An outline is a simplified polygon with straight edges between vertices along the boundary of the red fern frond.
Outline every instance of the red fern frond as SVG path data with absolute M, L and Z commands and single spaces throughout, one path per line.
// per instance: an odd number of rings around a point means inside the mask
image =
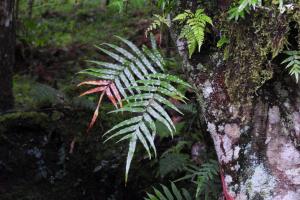
M 108 98 L 114 106 L 118 109 L 118 102 L 121 108 L 122 106 L 122 98 L 119 92 L 119 91 L 115 85 L 112 81 L 102 80 L 97 80 L 93 81 L 86 81 L 82 82 L 77 86 L 87 85 L 91 85 L 98 86 L 100 87 L 93 88 L 86 91 L 79 95 L 82 96 L 90 94 L 101 93 L 100 97 L 99 98 L 97 106 L 95 110 L 91 121 L 88 127 L 87 132 L 92 128 L 95 123 L 99 113 L 99 109 L 104 96 L 104 94 L 106 94 Z
M 232 198 L 228 191 L 225 180 L 223 171 L 220 167 L 220 173 L 222 185 L 224 197 L 225 197 L 225 200 L 234 200 L 233 196 Z

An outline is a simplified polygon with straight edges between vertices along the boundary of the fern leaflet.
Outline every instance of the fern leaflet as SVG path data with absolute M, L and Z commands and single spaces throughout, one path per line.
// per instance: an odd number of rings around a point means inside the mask
M 300 72 L 300 51 L 285 51 L 284 53 L 289 56 L 289 57 L 284 60 L 281 64 L 286 64 L 286 68 L 289 68 L 289 74 L 293 76 L 295 76 L 296 81 L 298 84 Z
M 174 98 L 183 101 L 186 99 L 173 85 L 175 84 L 190 87 L 191 86 L 175 76 L 158 73 L 158 71 L 164 71 L 165 62 L 157 49 L 153 38 L 151 36 L 152 50 L 145 46 L 141 50 L 131 42 L 120 37 L 118 38 L 132 50 L 130 51 L 112 44 L 106 43 L 102 44 L 114 50 L 113 52 L 102 47 L 96 47 L 118 63 L 113 63 L 98 61 L 89 61 L 98 66 L 86 69 L 80 72 L 80 73 L 92 76 L 98 78 L 98 80 L 91 80 L 80 83 L 79 86 L 84 85 L 92 85 L 96 87 L 84 92 L 81 96 L 89 94 L 101 93 L 98 104 L 91 122 L 88 129 L 90 129 L 96 121 L 100 105 L 105 93 L 117 109 L 110 113 L 129 112 L 135 116 L 116 125 L 103 135 L 108 136 L 105 142 L 118 136 L 121 137 L 118 142 L 125 140 L 129 140 L 129 146 L 126 164 L 125 181 L 127 182 L 129 170 L 138 140 L 142 144 L 151 159 L 152 151 L 156 157 L 156 150 L 154 140 L 156 133 L 156 121 L 160 122 L 167 127 L 172 137 L 175 130 L 175 126 L 171 118 L 164 108 L 167 107 L 181 113 L 170 101 L 169 98 Z
M 167 188 L 165 185 L 161 185 L 163 191 L 162 192 L 155 188 L 154 189 L 154 194 L 151 194 L 147 193 L 147 196 L 149 196 L 144 199 L 147 200 L 192 200 L 192 198 L 189 192 L 185 189 L 184 188 L 180 189 L 172 182 L 171 183 L 171 189 Z
M 244 18 L 245 16 L 245 12 L 249 12 L 249 11 L 251 7 L 255 9 L 256 6 L 259 5 L 261 6 L 262 3 L 261 0 L 240 0 L 237 6 L 232 7 L 228 12 L 229 14 L 229 20 L 235 19 L 233 20 L 237 21 L 240 18 Z
M 188 84 L 185 83 L 181 80 L 174 76 L 156 73 L 158 74 L 152 74 L 148 76 L 149 79 L 137 80 L 138 86 L 131 86 L 130 88 L 142 93 L 130 96 L 125 99 L 127 102 L 123 107 L 111 112 L 115 113 L 127 111 L 127 112 L 136 113 L 135 117 L 122 122 L 118 124 L 108 131 L 105 135 L 114 132 L 114 133 L 106 139 L 106 141 L 118 136 L 122 136 L 119 141 L 129 139 L 129 150 L 126 163 L 126 167 L 125 180 L 127 180 L 129 170 L 134 152 L 135 152 L 137 139 L 141 142 L 151 159 L 151 148 L 156 156 L 156 150 L 154 140 L 156 133 L 156 128 L 155 121 L 157 120 L 166 126 L 172 136 L 175 130 L 175 126 L 169 115 L 165 110 L 163 106 L 168 107 L 181 113 L 167 98 L 175 98 L 184 101 L 184 95 L 177 91 L 175 87 L 170 84 L 171 82 Z
M 187 175 L 175 181 L 187 180 L 185 179 L 190 179 L 197 185 L 196 194 L 196 198 L 200 197 L 199 196 L 204 190 L 207 185 L 216 178 L 219 172 L 219 169 L 217 161 L 211 160 L 208 162 L 203 164 L 199 167 L 195 165 L 189 165 L 186 167 L 186 171 L 189 173 Z
M 121 99 L 127 97 L 129 93 L 134 95 L 134 91 L 129 87 L 133 86 L 137 86 L 136 79 L 143 80 L 150 73 L 156 73 L 155 67 L 163 70 L 165 64 L 160 54 L 157 49 L 150 50 L 145 46 L 143 51 L 139 50 L 133 43 L 125 39 L 118 37 L 122 42 L 129 46 L 133 53 L 130 52 L 125 49 L 112 44 L 105 43 L 105 45 L 116 51 L 117 53 L 107 50 L 102 47 L 97 46 L 97 48 L 106 54 L 113 59 L 119 63 L 116 64 L 107 62 L 97 61 L 87 61 L 97 66 L 90 68 L 81 71 L 80 74 L 85 74 L 96 78 L 99 80 L 84 81 L 77 86 L 88 85 L 98 86 L 85 92 L 81 96 L 90 94 L 99 93 L 101 94 L 95 111 L 92 119 L 89 126 L 88 130 L 93 126 L 98 116 L 99 108 L 103 98 L 104 94 L 106 94 L 110 101 L 118 108 L 117 102 L 119 102 L 120 107 L 122 107 L 122 103 Z

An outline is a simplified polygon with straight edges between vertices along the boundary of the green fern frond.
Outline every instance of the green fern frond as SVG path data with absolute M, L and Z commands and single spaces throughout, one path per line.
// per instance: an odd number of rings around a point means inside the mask
M 255 9 L 254 8 L 259 5 L 260 7 L 261 5 L 261 0 L 240 0 L 237 6 L 232 7 L 229 11 L 228 10 L 229 15 L 228 19 L 230 20 L 234 19 L 236 21 L 240 18 L 244 18 L 245 16 L 245 14 L 247 11 L 248 13 L 251 8 Z
M 219 171 L 219 167 L 217 161 L 213 160 L 210 160 L 210 161 L 201 165 L 200 167 L 195 165 L 189 165 L 184 169 L 187 171 L 187 175 L 177 180 L 176 179 L 176 183 L 178 181 L 189 179 L 197 185 L 196 194 L 196 198 L 204 191 L 205 187 L 205 186 L 209 185 L 210 182 L 217 178 Z
M 119 138 L 118 142 L 125 140 L 129 140 L 129 146 L 126 163 L 125 180 L 127 182 L 130 165 L 136 148 L 137 142 L 140 142 L 146 150 L 150 159 L 153 151 L 156 158 L 156 148 L 154 143 L 154 139 L 157 131 L 156 122 L 163 124 L 169 131 L 172 138 L 175 131 L 175 126 L 171 118 L 165 108 L 167 107 L 181 113 L 178 109 L 169 99 L 174 98 L 184 102 L 185 96 L 178 91 L 173 85 L 189 87 L 191 86 L 175 76 L 157 73 L 164 70 L 165 62 L 158 50 L 152 34 L 151 36 L 152 50 L 145 46 L 141 49 L 128 40 L 118 37 L 123 43 L 127 45 L 129 50 L 109 43 L 105 43 L 96 47 L 116 61 L 113 63 L 98 61 L 89 61 L 97 66 L 79 72 L 96 78 L 99 80 L 85 81 L 78 85 L 96 85 L 96 88 L 86 91 L 83 95 L 101 92 L 100 99 L 89 128 L 93 125 L 98 115 L 99 106 L 105 91 L 108 97 L 117 109 L 110 113 L 128 112 L 133 113 L 133 117 L 117 124 L 104 134 L 106 138 L 105 142 L 117 137 Z M 113 50 L 109 50 L 103 47 L 108 47 Z M 116 106 L 118 101 L 120 106 Z
M 109 80 L 113 81 L 123 97 L 127 97 L 127 93 L 134 94 L 133 90 L 129 87 L 133 86 L 137 86 L 136 81 L 138 79 L 145 79 L 145 77 L 151 73 L 155 73 L 158 71 L 154 69 L 158 67 L 163 70 L 165 64 L 162 60 L 160 53 L 156 50 L 144 49 L 144 51 L 139 50 L 133 43 L 125 39 L 118 37 L 120 40 L 129 46 L 132 52 L 125 49 L 112 44 L 105 43 L 101 46 L 105 45 L 116 51 L 115 52 L 111 51 L 99 46 L 95 46 L 118 63 L 118 64 L 99 61 L 87 61 L 94 64 L 97 66 L 79 72 L 80 74 L 84 74 L 103 80 Z
M 167 153 L 169 154 L 165 154 L 159 161 L 159 173 L 161 177 L 164 177 L 170 173 L 173 172 L 183 171 L 184 167 L 188 164 L 189 159 L 189 155 L 180 153 Z
M 192 200 L 192 198 L 190 194 L 187 190 L 183 188 L 179 189 L 172 181 L 171 183 L 171 189 L 167 188 L 166 186 L 161 184 L 162 190 L 162 191 L 157 190 L 159 189 L 154 188 L 154 194 L 151 194 L 147 193 L 147 196 L 149 196 L 143 199 L 148 200 Z
M 222 48 L 225 44 L 229 44 L 230 40 L 229 42 L 229 39 L 225 36 L 224 35 L 218 40 L 217 45 L 218 48 Z
M 203 9 L 199 9 L 194 13 L 193 14 L 190 10 L 186 10 L 185 12 L 178 15 L 172 20 L 175 21 L 179 21 L 180 24 L 184 24 L 184 25 L 179 36 L 180 38 L 184 38 L 187 40 L 189 53 L 189 57 L 191 57 L 198 45 L 198 52 L 200 52 L 201 47 L 203 43 L 205 34 L 205 30 L 206 24 L 208 24 L 212 25 L 212 21 L 210 17 L 205 14 Z
M 164 106 L 168 107 L 180 113 L 180 112 L 167 98 L 176 98 L 183 101 L 184 95 L 177 91 L 177 89 L 169 83 L 172 82 L 182 83 L 188 86 L 188 84 L 173 76 L 158 73 L 149 75 L 146 79 L 136 81 L 137 86 L 131 86 L 130 88 L 141 92 L 140 94 L 136 94 L 126 98 L 127 103 L 122 108 L 112 111 L 113 113 L 120 112 L 129 112 L 139 115 L 122 122 L 115 126 L 104 134 L 114 133 L 105 140 L 107 141 L 118 136 L 122 138 L 118 141 L 122 141 L 126 139 L 130 139 L 130 145 L 126 165 L 125 179 L 127 180 L 128 174 L 132 159 L 132 156 L 136 148 L 136 142 L 140 141 L 143 146 L 151 159 L 151 149 L 156 157 L 156 150 L 154 140 L 156 133 L 156 128 L 155 121 L 158 121 L 168 128 L 168 129 L 172 137 L 175 130 L 175 126 L 171 118 L 164 108 Z
M 146 30 L 145 32 L 146 38 L 148 35 L 148 33 L 153 31 L 157 29 L 162 27 L 163 25 L 167 25 L 165 26 L 170 27 L 171 25 L 169 20 L 164 16 L 159 15 L 155 14 L 154 15 L 154 19 L 153 21 Z
M 295 77 L 297 84 L 299 80 L 300 70 L 300 51 L 285 51 L 284 53 L 289 56 L 284 60 L 283 60 L 281 64 L 286 64 L 286 68 L 289 69 L 289 73 L 290 75 Z

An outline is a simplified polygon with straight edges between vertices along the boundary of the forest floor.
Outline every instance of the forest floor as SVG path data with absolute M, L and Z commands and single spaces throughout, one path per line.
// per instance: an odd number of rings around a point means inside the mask
M 119 120 L 106 114 L 111 107 L 111 104 L 103 104 L 98 122 L 87 136 L 86 131 L 87 127 L 95 108 L 95 96 L 84 98 L 79 98 L 80 90 L 76 85 L 84 79 L 75 73 L 88 66 L 85 60 L 100 59 L 106 59 L 104 55 L 99 54 L 94 46 L 105 42 L 114 43 L 118 42 L 114 35 L 122 36 L 140 44 L 145 43 L 144 30 L 149 24 L 150 10 L 133 9 L 121 14 L 115 11 L 102 9 L 97 5 L 97 1 L 88 1 L 81 5 L 64 4 L 34 5 L 32 17 L 28 17 L 26 11 L 26 1 L 21 1 L 20 9 L 17 26 L 16 66 L 14 80 L 14 89 L 16 109 L 0 116 L 0 172 L 0 200 L 79 199 L 141 199 L 145 188 L 151 185 L 152 174 L 136 174 L 136 178 L 132 177 L 129 181 L 129 187 L 124 188 L 124 159 L 126 155 L 126 149 L 123 145 L 102 144 L 102 134 L 112 123 Z
M 145 191 L 150 191 L 158 183 L 169 184 L 169 180 L 173 180 L 178 170 L 190 162 L 190 150 L 193 144 L 208 136 L 194 133 L 200 129 L 198 117 L 195 106 L 196 98 L 192 92 L 187 92 L 191 101 L 186 105 L 182 122 L 176 124 L 176 132 L 173 140 L 167 137 L 170 132 L 162 125 L 157 124 L 158 134 L 155 144 L 159 155 L 171 155 L 149 161 L 141 146 L 137 147 L 129 175 L 129 179 L 126 188 L 124 181 L 125 162 L 128 148 L 127 143 L 103 142 L 103 134 L 114 124 L 127 118 L 126 114 L 120 115 L 114 115 L 106 114 L 114 107 L 106 99 L 101 106 L 97 122 L 87 134 L 87 128 L 95 109 L 98 96 L 79 97 L 80 93 L 87 89 L 76 86 L 86 78 L 77 73 L 83 69 L 89 67 L 87 60 L 96 60 L 107 61 L 108 57 L 99 52 L 95 46 L 105 43 L 121 44 L 115 36 L 120 36 L 130 40 L 140 47 L 144 44 L 150 44 L 145 36 L 145 30 L 149 27 L 153 10 L 152 6 L 132 7 L 121 13 L 111 8 L 104 9 L 99 7 L 99 0 L 89 0 L 77 5 L 54 0 L 48 2 L 60 2 L 37 4 L 33 8 L 32 16 L 28 15 L 27 1 L 21 0 L 17 24 L 16 65 L 14 72 L 14 83 L 15 109 L 7 112 L 0 116 L 0 200 L 78 200 L 141 200 L 145 195 Z M 176 56 L 175 48 L 163 42 L 160 46 L 163 52 L 168 55 L 166 59 L 168 73 L 181 75 L 181 68 Z M 214 157 L 214 151 L 207 150 L 209 157 Z M 158 41 L 161 36 L 158 30 L 155 35 Z M 161 41 L 170 41 L 165 38 Z

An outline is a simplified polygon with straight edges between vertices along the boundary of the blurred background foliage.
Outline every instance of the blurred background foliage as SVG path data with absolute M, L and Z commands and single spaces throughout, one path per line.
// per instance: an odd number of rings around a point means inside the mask
M 99 0 L 37 0 L 33 1 L 19 0 L 17 12 L 17 31 L 16 64 L 14 80 L 14 93 L 16 100 L 16 110 L 0 115 L 0 200 L 29 200 L 76 199 L 99 200 L 144 199 L 146 192 L 152 192 L 154 187 L 160 189 L 159 184 L 170 185 L 170 181 L 175 181 L 176 186 L 185 188 L 190 192 L 194 199 L 216 199 L 220 191 L 220 186 L 216 163 L 208 170 L 215 170 L 204 179 L 205 173 L 193 174 L 182 180 L 178 179 L 188 176 L 190 167 L 199 168 L 205 163 L 213 163 L 209 160 L 215 159 L 213 147 L 205 126 L 201 123 L 201 116 L 198 110 L 197 99 L 192 90 L 183 91 L 190 100 L 187 105 L 176 104 L 185 115 L 181 116 L 171 113 L 178 122 L 176 126 L 177 130 L 173 140 L 169 136 L 167 129 L 157 124 L 159 136 L 156 142 L 159 157 L 149 161 L 143 148 L 138 148 L 136 158 L 133 162 L 130 176 L 126 188 L 123 178 L 127 145 L 110 142 L 103 144 L 102 134 L 118 122 L 126 119 L 127 115 L 111 115 L 107 113 L 113 106 L 105 101 L 100 111 L 99 119 L 91 131 L 86 135 L 86 129 L 96 105 L 97 96 L 78 98 L 81 90 L 75 86 L 84 79 L 75 73 L 88 66 L 85 60 L 94 58 L 103 60 L 108 59 L 105 55 L 97 52 L 93 45 L 105 42 L 118 43 L 114 35 L 122 36 L 129 39 L 138 45 L 147 44 L 148 40 L 144 34 L 151 22 L 152 14 L 159 9 L 153 2 L 137 0 L 131 1 L 127 4 L 120 0 L 111 1 L 107 6 Z M 167 38 L 159 45 L 167 58 L 169 72 L 180 76 L 182 72 L 174 46 L 167 42 Z M 162 35 L 159 31 L 154 34 L 156 38 L 168 36 L 167 32 Z M 197 198 L 194 196 L 198 190 Z

